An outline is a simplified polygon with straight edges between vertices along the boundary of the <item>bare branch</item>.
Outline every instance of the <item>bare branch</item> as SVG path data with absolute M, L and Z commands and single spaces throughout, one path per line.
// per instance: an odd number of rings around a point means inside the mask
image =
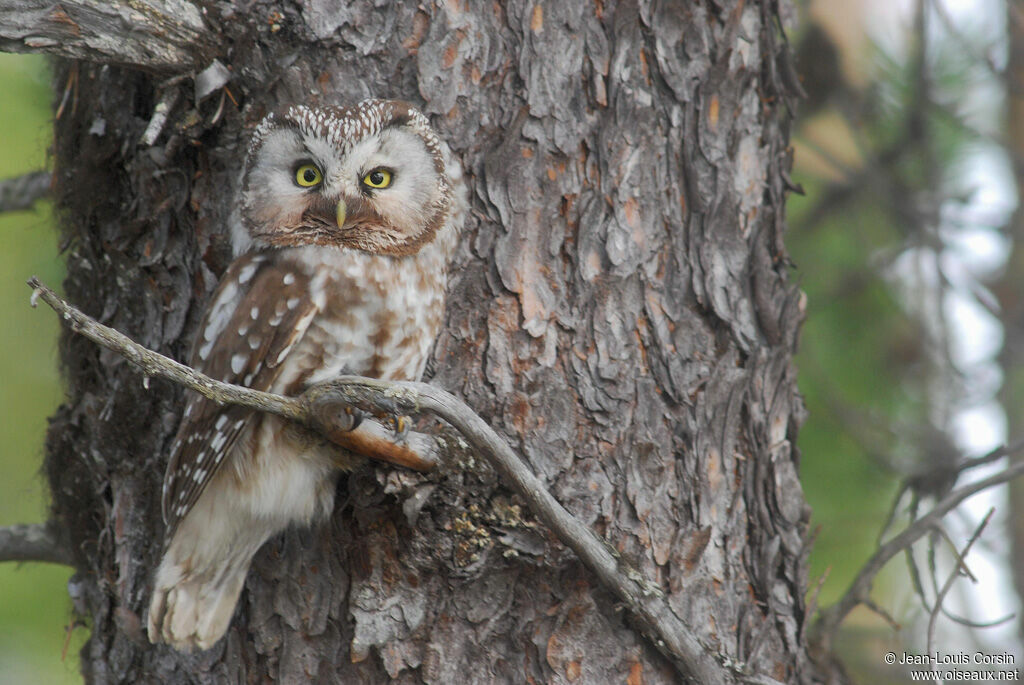
M 880 547 L 862 568 L 840 601 L 821 612 L 815 626 L 815 640 L 826 653 L 831 653 L 834 639 L 840 625 L 852 609 L 869 597 L 874 579 L 887 562 L 938 525 L 944 515 L 968 498 L 984 490 L 1009 481 L 1024 474 L 1024 460 L 1018 460 L 999 473 L 952 491 L 936 504 L 932 510 Z
M 272 413 L 294 421 L 306 422 L 306 411 L 299 400 L 217 381 L 183 364 L 145 348 L 118 332 L 97 322 L 66 302 L 36 278 L 32 276 L 27 283 L 34 289 L 33 300 L 40 298 L 60 314 L 72 329 L 105 348 L 115 351 L 140 368 L 146 376 L 165 378 L 188 388 L 219 404 L 235 404 L 261 411 Z
M 0 181 L 0 212 L 11 212 L 31 209 L 36 201 L 48 195 L 50 190 L 50 173 L 45 171 L 38 171 Z
M 980 457 L 967 459 L 962 462 L 959 467 L 959 471 L 965 471 L 969 469 L 988 464 L 1008 456 L 1014 454 L 1024 451 L 1024 438 L 1013 443 L 1001 446 Z
M 195 69 L 208 59 L 214 43 L 211 32 L 205 26 L 200 11 L 188 0 L 63 0 L 59 4 L 48 0 L 0 0 L 0 52 L 39 52 L 71 58 L 143 68 L 159 72 L 180 72 Z
M 929 654 L 933 652 L 934 631 L 937 619 L 941 611 L 945 598 L 956 579 L 962 575 L 967 575 L 973 579 L 973 575 L 966 566 L 965 558 L 969 553 L 975 541 L 979 538 L 995 511 L 995 508 L 990 508 L 988 512 L 957 556 L 955 567 L 938 593 L 936 597 L 935 605 L 930 613 L 927 631 L 927 646 Z
M 18 524 L 0 528 L 0 562 L 17 561 L 29 561 L 44 562 L 72 566 L 73 562 L 70 552 L 59 541 L 57 536 L 49 524 Z
M 28 281 L 35 294 L 57 311 L 76 332 L 117 353 L 143 369 L 144 374 L 169 379 L 220 403 L 229 403 L 275 414 L 314 427 L 330 439 L 347 431 L 348 415 L 353 407 L 380 414 L 417 415 L 428 413 L 446 421 L 462 434 L 466 441 L 502 475 L 504 479 L 566 546 L 573 550 L 590 571 L 626 605 L 642 631 L 684 677 L 695 682 L 715 685 L 728 682 L 727 671 L 698 641 L 691 630 L 668 608 L 661 589 L 619 558 L 614 551 L 559 504 L 527 466 L 490 426 L 454 395 L 425 383 L 385 381 L 346 375 L 311 387 L 297 398 L 285 397 L 216 381 L 184 365 L 145 348 L 75 309 L 34 277 Z M 756 676 L 742 675 L 752 682 L 769 682 Z

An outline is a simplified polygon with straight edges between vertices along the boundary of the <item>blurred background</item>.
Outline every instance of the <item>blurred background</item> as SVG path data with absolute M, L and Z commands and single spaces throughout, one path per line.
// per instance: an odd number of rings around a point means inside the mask
M 806 192 L 790 197 L 788 246 L 795 264 L 793 275 L 808 295 L 808 312 L 797 362 L 810 416 L 800 433 L 801 473 L 816 532 L 810 593 L 819 608 L 835 603 L 879 544 L 925 513 L 951 489 L 1006 469 L 1007 458 L 972 460 L 1024 434 L 1024 252 L 1014 240 L 1024 229 L 1017 207 L 1024 169 L 1024 0 L 806 0 L 789 30 L 806 99 L 799 104 L 793 138 L 797 161 L 792 177 Z M 1012 652 L 1021 666 L 1020 597 L 1024 587 L 1024 482 L 978 494 L 944 519 L 941 532 L 919 542 L 909 554 L 893 559 L 875 583 L 872 608 L 855 609 L 845 623 L 837 646 L 854 683 L 904 683 L 906 674 L 882 662 L 885 651 L 925 652 L 929 622 L 935 624 L 931 648 L 945 653 Z M 33 273 L 55 286 L 63 276 L 50 205 L 40 200 L 28 210 L 0 214 L 0 438 L 0 525 L 46 520 L 47 498 L 39 472 L 46 419 L 61 399 L 56 357 L 57 319 L 50 311 L 30 309 L 25 279 Z M 45 564 L 0 564 L 0 683 L 78 683 L 77 657 L 87 629 L 74 628 L 66 587 L 69 569 Z M 54 96 L 43 58 L 0 54 L 1 179 L 47 168 Z M 954 549 L 961 548 L 993 506 L 996 511 L 965 561 L 974 578 L 959 578 L 941 603 L 935 599 L 956 568 Z
M 799 25 L 790 35 L 807 98 L 800 104 L 793 139 L 796 155 L 794 178 L 806 191 L 788 202 L 790 229 L 787 242 L 809 304 L 797 363 L 810 417 L 800 434 L 801 476 L 819 534 L 811 559 L 811 592 L 822 579 L 818 606 L 835 603 L 879 544 L 925 513 L 950 490 L 1006 469 L 1007 459 L 978 459 L 1009 440 L 1024 437 L 1024 328 L 1024 254 L 1015 240 L 1023 229 L 1017 208 L 1024 156 L 1024 1 L 1012 0 L 813 0 L 802 4 Z M 875 585 L 874 608 L 860 607 L 847 619 L 838 646 L 854 682 L 907 683 L 907 674 L 882 663 L 885 652 L 1014 653 L 1021 666 L 1020 595 L 1024 588 L 1024 490 L 1019 479 L 1014 485 L 985 491 L 945 517 L 940 530 L 891 561 Z M 996 510 L 965 561 L 974 579 L 958 578 L 942 601 L 936 601 L 956 567 L 955 557 L 993 506 Z
M 35 273 L 48 284 L 59 285 L 64 277 L 50 203 L 41 201 L 26 211 L 0 212 L 0 360 L 0 525 L 46 521 L 48 500 L 41 468 L 47 417 L 54 412 L 62 397 L 57 361 L 58 321 L 50 310 L 29 308 L 27 278 Z M 66 586 L 71 570 L 57 565 L 0 563 L 0 683 L 79 683 L 77 652 L 85 638 L 82 627 L 73 633 L 63 658 L 72 614 Z M 0 180 L 48 168 L 48 149 L 52 141 L 52 86 L 44 57 L 0 54 L 0 150 Z

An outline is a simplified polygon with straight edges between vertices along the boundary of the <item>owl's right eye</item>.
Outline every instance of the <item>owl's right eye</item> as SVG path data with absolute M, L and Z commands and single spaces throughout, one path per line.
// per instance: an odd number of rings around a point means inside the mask
M 321 183 L 323 179 L 321 171 L 314 164 L 305 164 L 300 166 L 296 169 L 295 182 L 301 187 L 308 188 L 313 187 Z

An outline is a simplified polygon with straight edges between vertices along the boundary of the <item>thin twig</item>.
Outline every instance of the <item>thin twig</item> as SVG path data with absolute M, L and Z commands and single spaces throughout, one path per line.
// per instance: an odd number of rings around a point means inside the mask
M 816 582 L 814 588 L 811 590 L 807 604 L 806 615 L 813 616 L 817 610 L 820 593 L 823 586 L 830 575 L 833 567 L 829 565 Z
M 864 600 L 863 604 L 869 609 L 884 620 L 894 631 L 899 631 L 901 627 L 898 621 L 885 609 L 869 598 Z
M 957 556 L 956 562 L 952 571 L 939 592 L 937 593 L 935 605 L 930 613 L 927 631 L 927 649 L 929 654 L 933 653 L 934 629 L 945 598 L 956 579 L 962 575 L 962 571 L 973 579 L 973 575 L 966 566 L 965 559 L 969 553 L 975 541 L 979 538 L 995 511 L 993 506 L 988 512 L 969 539 L 962 550 Z
M 1007 456 L 1021 452 L 1024 448 L 1024 438 L 1008 445 L 1003 445 L 982 456 L 965 460 L 959 465 L 958 470 L 963 471 L 997 461 Z
M 0 562 L 21 561 L 33 561 L 60 564 L 70 566 L 74 564 L 69 550 L 61 544 L 51 526 L 47 524 L 18 524 L 0 528 Z
M 27 210 L 32 208 L 35 202 L 49 194 L 51 177 L 48 171 L 37 171 L 0 181 L 0 212 L 9 212 Z
M 1016 618 L 1016 613 L 1012 612 L 998 618 L 985 621 L 974 621 L 952 613 L 944 607 L 941 607 L 942 614 L 955 623 L 973 629 L 977 628 L 984 629 L 995 627 L 1008 622 Z
M 327 435 L 341 431 L 335 420 L 349 408 L 404 415 L 431 414 L 450 423 L 483 458 L 505 477 L 506 481 L 566 546 L 573 550 L 592 573 L 625 604 L 643 632 L 686 680 L 714 685 L 730 682 L 727 670 L 699 642 L 690 629 L 669 608 L 660 589 L 619 558 L 615 552 L 560 505 L 505 441 L 463 402 L 444 390 L 420 382 L 393 382 L 346 375 L 311 387 L 297 398 L 289 398 L 216 381 L 184 365 L 145 348 L 75 309 L 34 277 L 27 281 L 35 293 L 70 323 L 72 329 L 139 366 L 147 376 L 162 377 L 185 386 L 216 402 L 236 404 L 277 415 L 312 426 Z
M 940 526 L 937 530 L 939 534 L 946 542 L 949 546 L 949 552 L 953 555 L 956 565 L 963 574 L 967 576 L 972 583 L 977 583 L 978 579 L 970 570 L 966 563 L 962 553 L 958 551 L 954 542 L 945 528 Z M 987 526 L 988 514 L 985 520 Z
M 996 79 L 1002 80 L 1005 76 L 1005 71 L 998 66 L 990 55 L 986 54 L 960 31 L 955 20 L 949 13 L 947 8 L 942 0 L 931 0 L 931 4 L 944 27 L 947 31 L 976 62 L 981 62 Z
M 140 368 L 147 377 L 161 377 L 182 385 L 219 404 L 236 404 L 260 411 L 269 412 L 291 420 L 306 423 L 308 418 L 306 411 L 298 399 L 263 392 L 215 380 L 183 364 L 145 348 L 117 331 L 101 324 L 66 302 L 34 276 L 28 280 L 28 285 L 33 288 L 33 305 L 37 296 L 59 313 L 72 329 L 105 348 L 115 351 Z
M 870 595 L 874 579 L 886 563 L 940 523 L 943 516 L 968 498 L 982 491 L 1009 481 L 1024 474 L 1024 460 L 1018 460 L 996 474 L 950 492 L 927 513 L 879 548 L 863 567 L 846 592 L 839 601 L 821 612 L 815 626 L 815 640 L 829 654 L 838 628 L 850 611 Z

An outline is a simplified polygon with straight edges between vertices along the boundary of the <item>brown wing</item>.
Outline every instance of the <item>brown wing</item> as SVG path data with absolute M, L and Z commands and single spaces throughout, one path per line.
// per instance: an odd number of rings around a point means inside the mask
M 256 253 L 241 257 L 229 267 L 211 300 L 192 350 L 190 365 L 215 379 L 268 391 L 279 376 L 283 362 L 304 334 L 317 310 L 309 294 L 310 278 L 300 265 L 281 257 L 279 253 Z M 162 494 L 163 516 L 166 524 L 165 545 L 171 540 L 178 524 L 191 509 L 212 477 L 223 464 L 240 437 L 254 424 L 257 413 L 238 406 L 221 406 L 199 395 L 191 395 L 172 446 Z

